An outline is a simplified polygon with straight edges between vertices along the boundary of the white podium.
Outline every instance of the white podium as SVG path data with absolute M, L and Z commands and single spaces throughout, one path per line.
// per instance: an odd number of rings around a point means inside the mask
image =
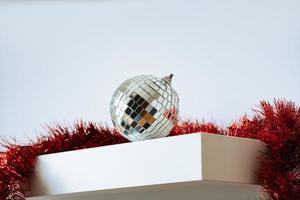
M 203 133 L 196 133 L 187 135 L 177 136 L 130 143 L 107 146 L 67 152 L 39 156 L 32 184 L 32 189 L 26 200 L 77 200 L 81 199 L 88 200 L 181 200 L 197 200 L 201 199 L 210 200 L 228 199 L 233 200 L 250 200 L 259 199 L 260 193 L 259 181 L 256 174 L 259 168 L 259 151 L 266 151 L 266 146 L 258 140 Z

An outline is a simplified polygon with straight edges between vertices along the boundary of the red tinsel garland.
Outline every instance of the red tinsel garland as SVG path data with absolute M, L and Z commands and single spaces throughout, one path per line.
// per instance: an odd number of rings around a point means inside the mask
M 250 118 L 245 116 L 225 129 L 219 127 L 213 123 L 195 122 L 189 121 L 178 123 L 173 130 L 170 136 L 202 132 L 258 139 L 269 145 L 269 152 L 261 155 L 262 166 L 259 175 L 262 181 L 262 187 L 266 199 L 275 200 L 300 200 L 300 108 L 293 103 L 288 101 L 275 101 L 273 106 L 267 102 L 263 101 L 259 110 L 256 110 L 254 116 Z M 7 143 L 3 144 L 7 149 L 6 153 L 0 154 L 0 200 L 24 200 L 26 191 L 29 189 L 29 180 L 32 175 L 35 164 L 35 158 L 39 155 L 94 147 L 129 142 L 112 129 L 106 128 L 98 124 L 90 122 L 77 122 L 72 129 L 58 125 L 48 127 L 48 135 L 40 138 L 35 142 L 27 146 L 23 146 Z

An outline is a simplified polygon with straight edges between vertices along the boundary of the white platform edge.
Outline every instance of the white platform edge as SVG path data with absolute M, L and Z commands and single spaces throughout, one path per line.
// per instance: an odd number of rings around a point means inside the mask
M 123 144 L 52 154 L 39 156 L 35 172 L 35 176 L 32 182 L 32 193 L 28 196 L 44 196 L 83 192 L 137 187 L 155 185 L 202 181 L 224 182 L 246 184 L 259 184 L 256 174 L 259 167 L 259 163 L 257 157 L 260 151 L 265 151 L 265 145 L 261 142 L 257 140 L 212 134 L 203 134 L 191 134 Z

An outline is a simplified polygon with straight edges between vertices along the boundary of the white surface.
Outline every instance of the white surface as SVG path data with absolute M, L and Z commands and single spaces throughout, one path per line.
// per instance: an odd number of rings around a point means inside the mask
M 111 190 L 111 194 L 115 195 L 126 188 L 137 188 L 135 190 L 142 192 L 146 188 L 138 189 L 142 186 L 163 190 L 159 185 L 165 185 L 168 187 L 178 183 L 187 183 L 186 188 L 197 186 L 211 182 L 209 191 L 213 190 L 214 185 L 222 191 L 222 183 L 231 190 L 234 190 L 248 184 L 249 187 L 245 186 L 245 191 L 252 194 L 256 198 L 258 195 L 258 182 L 256 174 L 259 164 L 256 157 L 260 151 L 264 151 L 264 146 L 262 142 L 255 140 L 225 136 L 206 134 L 193 134 L 186 135 L 110 146 L 39 156 L 32 188 L 32 192 L 30 196 L 59 195 L 82 192 L 103 191 L 105 195 L 107 190 Z
M 80 119 L 110 122 L 109 111 L 109 102 L 113 92 L 120 83 L 131 76 L 144 73 L 162 76 L 171 72 L 175 74 L 174 85 L 180 96 L 180 114 L 184 117 L 212 120 L 225 125 L 248 112 L 262 99 L 285 98 L 300 104 L 300 56 L 300 22 L 300 0 L 253 0 L 249 1 L 227 0 L 94 0 L 0 0 L 0 135 L 13 136 L 27 142 L 26 135 L 33 139 L 41 130 L 41 124 L 53 122 L 70 122 Z
M 34 197 L 26 198 L 28 200 L 199 200 L 199 198 L 206 200 L 259 200 L 260 189 L 259 185 L 238 184 L 219 182 L 207 182 L 209 181 L 201 182 L 197 181 L 195 182 L 176 183 L 170 184 L 158 185 L 139 187 L 120 189 L 109 190 L 101 191 L 95 191 L 79 193 L 65 194 L 61 195 L 45 196 Z

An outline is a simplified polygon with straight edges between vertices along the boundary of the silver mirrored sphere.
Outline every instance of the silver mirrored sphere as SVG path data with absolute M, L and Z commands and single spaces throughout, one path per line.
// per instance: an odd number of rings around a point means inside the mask
M 138 141 L 148 139 L 158 138 L 167 136 L 173 128 L 177 121 L 179 109 L 179 100 L 178 95 L 172 87 L 171 84 L 171 79 L 173 75 L 162 78 L 158 78 L 151 75 L 140 75 L 127 80 L 120 85 L 114 93 L 110 105 L 110 111 L 112 120 L 115 127 L 119 133 L 131 141 Z

